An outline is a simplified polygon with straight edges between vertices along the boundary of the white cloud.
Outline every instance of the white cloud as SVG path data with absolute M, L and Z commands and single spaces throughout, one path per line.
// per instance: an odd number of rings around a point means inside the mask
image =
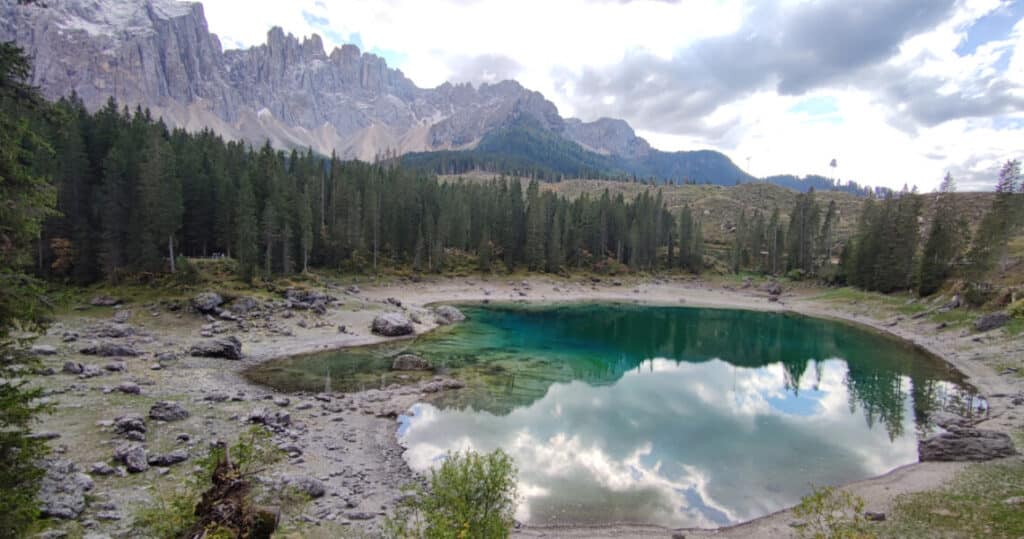
M 997 93 L 1005 99 L 1024 98 L 1019 89 L 1024 83 L 1024 26 L 1019 22 L 1012 34 L 979 46 L 972 54 L 960 56 L 955 51 L 971 23 L 1002 5 L 999 0 L 961 0 L 946 21 L 901 42 L 893 55 L 880 64 L 835 76 L 801 96 L 782 95 L 772 86 L 737 95 L 702 118 L 689 118 L 685 125 L 647 124 L 638 105 L 622 94 L 602 92 L 592 100 L 580 92 L 577 80 L 586 71 L 599 72 L 622 63 L 627 55 L 644 54 L 667 65 L 690 45 L 718 36 L 729 36 L 750 26 L 750 17 L 769 0 L 689 0 L 685 2 L 445 0 L 432 1 L 412 0 L 296 0 L 291 2 L 204 0 L 211 31 L 220 35 L 226 48 L 263 44 L 267 29 L 275 24 L 296 35 L 320 34 L 328 48 L 358 39 L 366 50 L 379 52 L 421 87 L 432 87 L 452 78 L 477 82 L 512 73 L 527 88 L 538 90 L 557 105 L 563 116 L 582 115 L 585 121 L 600 111 L 618 111 L 656 147 L 666 150 L 713 148 L 724 152 L 756 176 L 784 173 L 833 175 L 828 161 L 838 158 L 838 176 L 864 183 L 901 187 L 905 182 L 930 191 L 948 170 L 961 175 L 961 186 L 981 187 L 992 182 L 1000 161 L 1019 157 L 1024 144 L 1024 130 L 1010 120 L 1024 120 L 1024 114 L 1010 110 L 994 116 L 998 104 L 976 105 Z M 836 101 L 838 113 L 828 120 L 790 110 L 797 103 L 812 96 L 828 96 Z M 911 100 L 894 99 L 895 74 L 907 78 L 906 87 L 916 92 Z M 803 3 L 779 0 L 779 11 L 795 12 Z M 501 63 L 491 70 L 471 59 L 485 56 Z M 1002 72 L 995 68 L 1003 54 L 1009 55 Z M 629 82 L 635 86 L 655 83 L 641 78 Z

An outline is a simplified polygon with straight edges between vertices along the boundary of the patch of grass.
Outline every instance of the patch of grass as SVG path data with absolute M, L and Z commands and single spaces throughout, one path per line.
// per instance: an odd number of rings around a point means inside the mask
M 880 527 L 880 537 L 907 538 L 957 537 L 1016 538 L 1024 537 L 1024 505 L 1003 502 L 1011 497 L 1024 496 L 1024 462 L 1017 459 L 1007 462 L 988 463 L 973 465 L 963 471 L 949 485 L 937 490 L 898 496 L 889 520 Z
M 1005 327 L 1006 332 L 1010 335 L 1015 336 L 1019 335 L 1024 332 L 1024 318 L 1014 318 L 1007 323 Z
M 860 305 L 873 309 L 872 315 L 881 318 L 895 314 L 912 315 L 928 310 L 928 305 L 914 297 L 906 294 L 888 295 L 875 292 L 870 292 L 850 287 L 842 287 L 827 290 L 810 298 L 810 299 L 850 305 Z
M 936 312 L 929 315 L 929 319 L 937 323 L 945 323 L 950 326 L 960 326 L 972 324 L 977 316 L 977 312 L 972 311 L 965 309 L 952 309 L 944 312 Z

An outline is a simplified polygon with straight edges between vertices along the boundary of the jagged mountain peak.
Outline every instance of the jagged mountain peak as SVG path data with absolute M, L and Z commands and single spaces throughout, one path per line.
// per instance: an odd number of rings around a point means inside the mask
M 684 164 L 635 165 L 623 161 L 688 159 L 655 151 L 623 120 L 604 118 L 591 122 L 563 118 L 552 101 L 512 80 L 480 85 L 444 83 L 433 89 L 419 88 L 399 70 L 389 67 L 383 58 L 349 43 L 327 52 L 319 34 L 297 37 L 277 26 L 268 29 L 266 43 L 247 48 L 223 50 L 217 36 L 209 32 L 202 5 L 171 0 L 70 0 L 24 4 L 16 0 L 0 0 L 0 40 L 15 40 L 35 58 L 33 81 L 53 100 L 76 91 L 88 108 L 97 110 L 112 96 L 125 106 L 145 106 L 170 125 L 190 129 L 211 128 L 226 137 L 260 145 L 268 140 L 279 148 L 310 147 L 326 155 L 335 152 L 343 158 L 371 159 L 387 150 L 400 153 L 472 149 L 493 132 L 504 131 L 510 135 L 489 140 L 507 140 L 516 129 L 531 131 L 547 141 L 536 148 L 578 145 L 578 149 L 562 148 L 573 155 L 588 151 L 615 159 L 579 158 L 586 163 L 609 163 L 615 170 L 662 171 L 693 177 L 694 168 Z M 740 171 L 722 167 L 731 182 L 746 175 Z

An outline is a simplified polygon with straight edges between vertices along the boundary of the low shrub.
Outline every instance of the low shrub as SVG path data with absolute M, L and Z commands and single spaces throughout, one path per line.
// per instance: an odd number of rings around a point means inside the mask
M 450 539 L 473 538 L 500 538 L 509 536 L 517 500 L 516 471 L 512 458 L 499 449 L 491 453 L 481 454 L 470 451 L 463 453 L 449 453 L 440 468 L 432 470 L 427 489 L 418 484 L 406 487 L 407 494 L 397 507 L 394 515 L 385 522 L 385 532 L 388 537 L 399 538 Z
M 864 499 L 849 492 L 832 487 L 814 488 L 812 493 L 802 498 L 801 503 L 793 509 L 794 515 L 805 523 L 797 528 L 797 535 L 802 539 L 865 539 L 874 537 L 872 531 L 867 528 L 868 523 L 864 515 Z

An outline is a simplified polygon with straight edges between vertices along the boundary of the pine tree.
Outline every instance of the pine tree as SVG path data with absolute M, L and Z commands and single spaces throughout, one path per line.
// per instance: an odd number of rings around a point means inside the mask
M 309 259 L 313 244 L 313 218 L 310 198 L 307 191 L 303 191 L 298 198 L 297 220 L 299 228 L 300 240 L 300 247 L 302 255 L 302 273 L 308 272 L 309 266 Z
M 235 220 L 237 224 L 235 241 L 239 276 L 247 283 L 251 283 L 258 264 L 259 249 L 258 242 L 258 224 L 256 216 L 257 210 L 255 196 L 247 174 L 240 178 L 239 194 Z
M 31 427 L 38 414 L 46 409 L 41 388 L 28 388 L 24 373 L 33 361 L 26 351 L 24 333 L 44 330 L 45 303 L 41 286 L 24 271 L 31 261 L 31 247 L 39 238 L 42 222 L 55 214 L 55 193 L 47 178 L 33 170 L 29 164 L 31 155 L 37 156 L 47 152 L 47 145 L 32 125 L 46 106 L 36 90 L 28 84 L 30 65 L 22 50 L 11 43 L 0 43 L 0 381 L 0 464 L 0 535 L 7 537 L 25 537 L 38 514 L 36 494 L 43 473 L 38 464 L 47 451 L 46 441 L 30 436 Z
M 1005 269 L 1008 242 L 1021 224 L 1022 216 L 1020 197 L 1016 192 L 1021 173 L 1019 160 L 1011 160 L 1004 164 L 1000 172 L 996 187 L 996 194 L 991 206 L 982 219 L 977 231 L 968 256 L 969 262 L 968 275 L 972 280 L 980 281 L 998 264 L 1001 269 Z
M 952 175 L 947 173 L 941 185 L 935 200 L 935 207 L 929 233 L 922 254 L 918 271 L 918 294 L 925 297 L 936 292 L 950 275 L 954 261 L 958 258 L 962 244 L 961 240 L 964 229 L 955 195 L 956 186 Z
M 181 228 L 183 209 L 181 182 L 174 169 L 174 161 L 170 146 L 159 132 L 154 132 L 148 141 L 146 159 L 141 163 L 139 180 L 140 186 L 141 209 L 146 218 L 145 225 L 148 248 L 142 254 L 143 265 L 153 268 L 160 267 L 159 257 L 148 256 L 158 254 L 161 245 L 167 249 L 170 270 L 173 274 L 175 270 L 174 242 L 176 233 Z

